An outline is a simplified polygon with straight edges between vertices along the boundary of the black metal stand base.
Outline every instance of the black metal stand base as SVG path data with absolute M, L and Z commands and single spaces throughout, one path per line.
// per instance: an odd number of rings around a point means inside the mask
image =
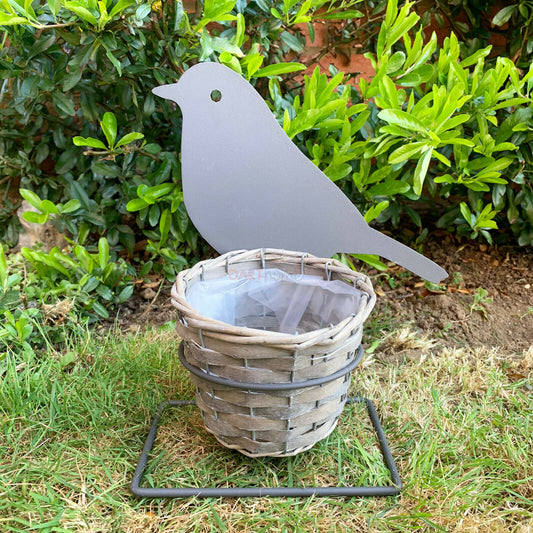
M 348 400 L 352 403 L 365 402 L 367 407 L 368 413 L 379 442 L 384 462 L 390 471 L 392 484 L 388 486 L 361 486 L 269 487 L 247 487 L 197 488 L 180 487 L 176 488 L 161 488 L 141 487 L 140 483 L 144 474 L 156 436 L 160 419 L 164 410 L 170 407 L 182 407 L 195 404 L 195 401 L 168 401 L 161 403 L 158 407 L 131 483 L 131 490 L 134 495 L 146 498 L 172 498 L 205 497 L 213 498 L 224 497 L 234 498 L 243 497 L 294 497 L 329 496 L 349 497 L 372 496 L 394 496 L 399 494 L 402 484 L 383 429 L 374 406 L 370 399 L 355 397 Z

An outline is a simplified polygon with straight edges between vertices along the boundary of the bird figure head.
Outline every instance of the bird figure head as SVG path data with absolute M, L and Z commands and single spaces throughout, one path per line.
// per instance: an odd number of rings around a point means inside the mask
M 184 73 L 177 83 L 170 84 L 157 87 L 152 90 L 155 95 L 173 101 L 178 104 L 184 116 L 194 115 L 196 119 L 200 118 L 205 114 L 210 116 L 217 115 L 223 115 L 228 116 L 237 114 L 239 110 L 246 106 L 247 100 L 252 104 L 265 105 L 259 95 L 243 77 L 220 64 L 211 62 L 198 64 Z

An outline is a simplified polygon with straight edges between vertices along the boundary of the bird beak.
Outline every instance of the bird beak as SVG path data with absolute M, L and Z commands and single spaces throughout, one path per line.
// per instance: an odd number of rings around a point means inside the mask
M 178 82 L 173 84 L 163 85 L 152 89 L 153 94 L 160 97 L 179 103 L 180 96 L 180 92 L 178 86 Z

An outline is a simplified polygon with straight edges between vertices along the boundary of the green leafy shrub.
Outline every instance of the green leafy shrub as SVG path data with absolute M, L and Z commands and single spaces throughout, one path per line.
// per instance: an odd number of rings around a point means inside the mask
M 499 0 L 437 0 L 433 3 L 422 0 L 400 0 L 397 4 L 401 7 L 408 3 L 419 15 L 422 28 L 440 29 L 441 35 L 447 30 L 453 31 L 458 38 L 464 55 L 468 55 L 492 43 L 497 45 L 499 51 L 491 53 L 494 58 L 504 49 L 504 55 L 512 60 L 519 68 L 528 69 L 531 62 L 531 56 L 533 49 L 533 6 L 529 0 L 520 0 L 503 2 Z M 363 15 L 363 23 L 351 23 L 344 25 L 340 45 L 355 42 L 362 43 L 366 50 L 375 50 L 377 39 L 388 4 L 386 0 L 363 2 L 360 8 Z
M 109 244 L 106 238 L 102 237 L 98 243 L 97 253 L 89 253 L 84 246 L 77 244 L 73 247 L 72 252 L 62 251 L 55 247 L 47 253 L 34 249 L 22 248 L 21 252 L 23 256 L 35 269 L 40 279 L 47 281 L 42 284 L 42 290 L 57 297 L 72 298 L 83 310 L 93 311 L 98 315 L 104 318 L 108 318 L 109 314 L 106 308 L 102 305 L 101 301 L 111 304 L 119 304 L 125 302 L 133 293 L 132 281 L 136 271 L 121 258 L 111 260 Z
M 43 282 L 38 273 L 23 267 L 23 257 L 19 254 L 10 254 L 8 258 L 0 245 L 0 362 L 9 353 L 25 352 L 57 346 L 64 344 L 68 331 L 72 332 L 88 321 L 88 315 L 82 316 L 77 312 L 75 301 L 76 292 L 72 291 L 68 295 L 58 299 L 52 290 L 46 291 L 43 286 Z
M 91 323 L 100 318 L 110 318 L 110 311 L 117 311 L 117 306 L 128 300 L 133 292 L 136 273 L 134 268 L 110 250 L 108 241 L 101 237 L 93 254 L 80 244 L 71 245 L 61 251 L 56 247 L 48 252 L 37 249 L 22 248 L 21 253 L 6 257 L 2 246 L 0 246 L 0 360 L 10 351 L 25 351 L 42 348 L 52 349 L 63 344 L 70 334 L 82 325 Z M 146 274 L 142 270 L 139 276 Z
M 533 244 L 533 195 L 528 171 L 531 161 L 533 114 L 531 92 L 533 85 L 533 68 L 523 75 L 508 58 L 498 58 L 494 64 L 485 63 L 491 47 L 481 49 L 466 57 L 461 57 L 461 48 L 455 35 L 451 34 L 439 49 L 434 33 L 425 43 L 420 30 L 412 33 L 420 18 L 407 5 L 398 10 L 394 1 L 389 1 L 387 12 L 378 37 L 376 54 L 366 53 L 377 73 L 370 82 L 362 80 L 357 90 L 343 85 L 342 73 L 329 80 L 317 70 L 306 80 L 303 103 L 299 94 L 288 92 L 284 96 L 277 81 L 271 81 L 270 90 L 276 113 L 282 115 L 284 129 L 328 175 L 368 214 L 367 218 L 398 225 L 403 212 L 418 226 L 423 227 L 422 214 L 429 211 L 439 226 L 474 239 L 480 236 L 492 243 L 492 232 L 499 227 L 510 229 L 520 245 Z

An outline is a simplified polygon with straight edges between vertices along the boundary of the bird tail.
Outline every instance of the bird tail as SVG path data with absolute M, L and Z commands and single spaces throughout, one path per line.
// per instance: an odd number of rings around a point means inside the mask
M 447 272 L 437 264 L 412 249 L 372 228 L 369 228 L 372 232 L 369 249 L 366 253 L 376 254 L 400 265 L 423 278 L 433 283 L 437 283 L 449 276 Z

